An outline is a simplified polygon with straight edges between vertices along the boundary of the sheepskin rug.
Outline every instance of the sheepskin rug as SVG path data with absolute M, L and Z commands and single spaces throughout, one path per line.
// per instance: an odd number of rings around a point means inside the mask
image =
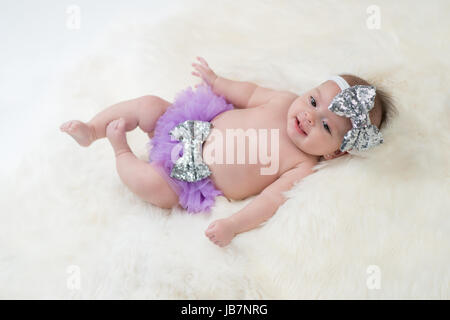
M 377 1 L 375 8 L 371 1 L 221 1 L 201 0 L 160 22 L 134 21 L 118 24 L 60 80 L 42 108 L 50 120 L 42 129 L 43 138 L 29 147 L 29 152 L 17 168 L 1 178 L 0 269 L 0 298 L 75 299 L 345 299 L 449 299 L 450 263 L 450 178 L 450 107 L 448 1 L 409 2 Z M 71 138 L 59 131 L 59 124 L 70 119 L 88 120 L 102 109 L 119 101 L 152 93 L 172 102 L 176 93 L 199 82 L 191 73 L 195 56 L 204 56 L 216 73 L 234 80 L 252 81 L 264 86 L 300 93 L 320 83 L 327 75 L 348 72 L 366 78 L 393 95 L 398 114 L 383 131 L 386 143 L 363 156 L 342 157 L 319 165 L 318 172 L 307 177 L 286 194 L 290 198 L 270 220 L 257 229 L 239 235 L 225 248 L 217 247 L 205 237 L 204 231 L 212 220 L 231 215 L 251 201 L 229 202 L 223 197 L 218 198 L 212 213 L 189 215 L 180 209 L 166 210 L 144 203 L 122 184 L 117 173 L 112 149 L 106 138 L 86 148 L 79 147 Z M 141 160 L 147 158 L 147 135 L 138 129 L 127 134 L 133 150 Z

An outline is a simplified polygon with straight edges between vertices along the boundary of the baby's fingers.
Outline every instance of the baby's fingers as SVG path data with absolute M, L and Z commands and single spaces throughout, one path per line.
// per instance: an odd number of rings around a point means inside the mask
M 195 68 L 196 72 L 194 71 L 196 74 L 192 73 L 195 75 L 201 76 L 205 74 L 206 72 L 205 67 L 202 66 L 198 64 L 194 63 L 191 65 Z
M 215 235 L 215 231 L 211 226 L 209 227 L 205 230 L 205 235 L 208 237 L 214 237 Z
M 200 71 L 204 71 L 204 72 L 208 70 L 210 69 L 208 68 L 210 67 L 206 66 L 196 63 L 192 63 L 192 66 L 196 69 Z
M 197 57 L 197 58 L 205 67 L 209 67 L 209 66 L 205 59 L 201 57 Z
M 199 77 L 206 83 L 209 85 L 213 84 L 215 78 L 217 77 L 213 71 L 207 66 L 201 64 L 195 63 L 191 63 L 195 70 L 192 73 L 192 75 Z

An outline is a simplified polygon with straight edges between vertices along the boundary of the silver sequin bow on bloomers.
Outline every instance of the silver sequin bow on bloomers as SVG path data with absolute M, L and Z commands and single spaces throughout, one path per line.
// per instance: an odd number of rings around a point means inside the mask
M 340 149 L 343 152 L 352 150 L 363 151 L 383 143 L 383 138 L 377 127 L 371 124 L 369 116 L 369 111 L 373 108 L 376 92 L 375 88 L 372 86 L 357 85 L 345 89 L 335 96 L 330 105 L 329 110 L 340 116 L 344 116 L 350 118 L 353 128 L 346 133 L 343 139 Z
M 181 142 L 183 147 L 183 156 L 176 161 L 172 170 L 170 176 L 179 180 L 190 182 L 194 182 L 199 181 L 209 176 L 211 172 L 207 165 L 203 162 L 202 153 L 202 145 L 210 133 L 211 123 L 209 122 L 197 120 L 186 120 L 175 127 L 169 132 L 172 138 Z

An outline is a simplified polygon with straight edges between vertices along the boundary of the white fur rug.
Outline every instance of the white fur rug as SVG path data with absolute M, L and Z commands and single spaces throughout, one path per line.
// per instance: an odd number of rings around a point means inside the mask
M 448 1 L 407 2 L 377 1 L 380 11 L 380 29 L 368 29 L 367 22 L 371 14 L 366 11 L 372 2 L 358 1 L 248 1 L 242 2 L 204 0 L 156 25 L 131 22 L 119 25 L 95 52 L 88 53 L 72 72 L 64 77 L 46 105 L 51 124 L 43 129 L 45 136 L 38 145 L 30 146 L 30 152 L 17 169 L 1 179 L 0 268 L 0 298 L 123 299 L 135 298 L 200 299 L 325 299 L 331 298 L 382 299 L 449 299 L 450 263 L 449 175 L 450 139 L 450 109 Z M 263 227 L 237 236 L 227 248 L 216 247 L 204 235 L 204 230 L 212 220 L 233 214 L 251 200 L 231 203 L 220 197 L 212 214 L 187 215 L 180 210 L 163 210 L 142 202 L 122 184 L 116 172 L 112 149 L 106 139 L 84 149 L 58 130 L 60 122 L 74 118 L 88 120 L 97 112 L 115 102 L 147 94 L 155 94 L 171 101 L 177 92 L 198 82 L 191 74 L 191 63 L 197 55 L 204 56 L 218 74 L 237 80 L 254 81 L 262 85 L 301 93 L 333 73 L 349 72 L 365 77 L 394 94 L 399 115 L 384 132 L 385 143 L 364 158 L 342 158 L 331 161 L 315 174 L 306 178 L 287 194 L 291 197 Z M 133 149 L 141 159 L 147 158 L 146 135 L 137 130 L 127 134 Z

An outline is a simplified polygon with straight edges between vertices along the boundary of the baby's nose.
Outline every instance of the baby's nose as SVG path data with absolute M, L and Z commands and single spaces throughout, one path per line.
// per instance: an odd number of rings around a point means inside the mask
M 313 115 L 310 113 L 306 111 L 304 113 L 304 117 L 306 121 L 307 121 L 310 126 L 314 126 L 314 122 Z

